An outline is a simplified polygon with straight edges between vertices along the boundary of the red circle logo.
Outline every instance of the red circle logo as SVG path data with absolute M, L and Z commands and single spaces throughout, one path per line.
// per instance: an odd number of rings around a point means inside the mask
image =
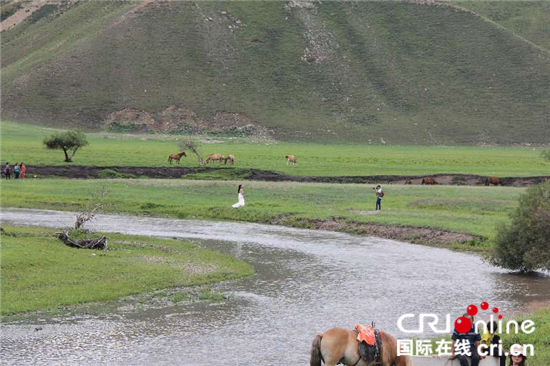
M 455 329 L 460 333 L 464 333 L 462 334 L 469 332 L 472 326 L 472 324 L 469 318 L 465 317 L 459 317 L 455 322 Z
M 471 316 L 475 316 L 478 312 L 478 310 L 477 306 L 473 305 L 469 305 L 467 309 L 467 313 Z

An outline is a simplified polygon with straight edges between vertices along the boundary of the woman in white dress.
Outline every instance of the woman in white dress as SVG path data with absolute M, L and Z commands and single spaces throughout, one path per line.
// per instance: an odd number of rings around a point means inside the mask
M 238 190 L 238 201 L 236 204 L 232 205 L 233 208 L 237 208 L 240 207 L 245 206 L 244 195 L 243 189 L 242 185 L 239 185 Z

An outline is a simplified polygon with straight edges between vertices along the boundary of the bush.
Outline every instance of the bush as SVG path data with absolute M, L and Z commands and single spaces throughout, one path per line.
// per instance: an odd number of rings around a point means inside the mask
M 135 175 L 134 175 L 130 173 L 122 173 L 115 170 L 109 169 L 104 169 L 98 173 L 98 177 L 101 179 L 105 179 L 124 178 L 131 178 L 129 179 L 135 178 Z
M 550 180 L 530 188 L 519 198 L 519 206 L 511 216 L 512 221 L 510 225 L 502 226 L 498 229 L 495 250 L 490 260 L 494 264 L 501 267 L 526 272 L 540 270 L 550 270 Z

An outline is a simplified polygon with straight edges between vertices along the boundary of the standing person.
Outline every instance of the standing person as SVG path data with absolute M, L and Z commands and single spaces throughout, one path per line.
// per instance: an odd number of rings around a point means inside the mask
M 240 207 L 245 206 L 244 195 L 243 186 L 241 185 L 239 185 L 238 190 L 238 201 L 237 203 L 232 205 L 233 208 L 237 208 Z
M 377 185 L 375 189 L 377 199 L 376 200 L 376 206 L 375 211 L 377 211 L 381 210 L 381 201 L 384 196 L 384 193 L 380 185 Z
M 20 179 L 24 179 L 25 177 L 26 167 L 22 161 L 20 168 Z
M 11 178 L 11 168 L 8 161 L 6 164 L 3 169 L 4 174 L 5 178 L 5 179 L 10 180 Z
M 14 175 L 15 179 L 19 179 L 20 173 L 20 168 L 19 163 L 16 163 L 14 167 Z
M 466 312 L 463 316 L 470 319 L 472 325 L 470 330 L 466 333 L 460 333 L 455 329 L 451 337 L 452 340 L 451 353 L 450 359 L 458 358 L 461 366 L 469 366 L 467 356 L 463 354 L 455 355 L 455 344 L 458 339 L 463 345 L 466 342 L 470 352 L 471 362 L 471 366 L 478 366 L 480 361 L 479 355 L 477 351 L 479 344 L 481 340 L 481 336 L 475 331 L 474 321 L 474 317 L 469 315 Z

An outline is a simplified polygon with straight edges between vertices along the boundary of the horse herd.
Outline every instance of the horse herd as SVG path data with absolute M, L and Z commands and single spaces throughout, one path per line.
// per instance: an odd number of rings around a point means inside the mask
M 228 160 L 233 166 L 235 163 L 235 156 L 231 154 L 226 155 L 220 154 L 211 154 L 207 156 L 206 163 L 207 165 L 211 162 L 217 162 L 227 164 Z M 170 154 L 168 157 L 168 161 L 171 165 L 174 160 L 178 165 L 182 157 L 187 157 L 186 153 L 183 151 L 176 154 Z M 286 155 L 285 158 L 288 166 L 290 164 L 297 165 L 297 160 L 296 156 L 292 155 Z
M 211 162 L 217 162 L 227 164 L 228 160 L 233 166 L 235 163 L 235 156 L 231 154 L 226 155 L 220 154 L 209 154 L 206 159 L 206 164 L 209 164 Z M 485 178 L 483 182 L 486 186 L 495 185 L 495 186 L 499 185 L 503 186 L 504 183 L 502 178 L 490 176 Z M 185 157 L 187 156 L 185 152 L 181 152 L 177 154 L 170 154 L 168 157 L 168 161 L 171 165 L 173 160 L 174 161 L 179 164 L 182 156 Z M 426 177 L 421 180 L 421 185 L 436 185 L 440 184 L 435 178 L 431 177 Z M 297 165 L 297 159 L 295 155 L 286 155 L 285 157 L 287 164 Z M 408 179 L 405 183 L 407 185 L 413 184 L 412 180 Z

